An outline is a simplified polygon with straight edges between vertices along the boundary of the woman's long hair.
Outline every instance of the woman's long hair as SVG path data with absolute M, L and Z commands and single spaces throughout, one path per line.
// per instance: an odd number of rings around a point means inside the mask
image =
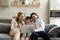
M 32 12 L 34 13 L 31 13 L 30 17 L 32 20 L 32 15 L 36 15 L 38 19 L 40 17 L 36 14 L 38 13 Z
M 16 20 L 16 21 L 18 24 L 19 26 L 19 21 L 22 25 L 23 23 L 19 20 L 19 16 L 23 14 L 22 12 L 18 12 L 18 14 Z

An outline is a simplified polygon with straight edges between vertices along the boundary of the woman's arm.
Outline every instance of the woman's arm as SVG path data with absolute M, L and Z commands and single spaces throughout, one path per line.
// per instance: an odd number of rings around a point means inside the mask
M 17 28 L 16 23 L 14 18 L 11 23 L 11 30 L 14 31 L 20 31 L 20 28 Z
M 42 20 L 37 20 L 36 25 L 35 23 L 36 27 L 35 31 L 44 31 L 45 29 L 45 22 Z
M 45 23 L 42 19 L 40 25 L 41 29 L 40 30 L 44 31 L 45 29 Z
M 13 30 L 15 30 L 14 25 L 15 27 L 14 20 L 12 20 L 11 23 L 11 30 L 15 31 Z

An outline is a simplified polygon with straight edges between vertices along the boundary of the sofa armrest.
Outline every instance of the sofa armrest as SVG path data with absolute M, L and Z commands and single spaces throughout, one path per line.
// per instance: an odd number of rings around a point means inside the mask
M 48 24 L 46 24 L 45 27 L 45 32 L 49 32 L 50 29 L 58 25 Z
M 54 28 L 50 29 L 48 33 L 53 36 L 56 37 L 60 32 L 60 27 L 52 27 Z

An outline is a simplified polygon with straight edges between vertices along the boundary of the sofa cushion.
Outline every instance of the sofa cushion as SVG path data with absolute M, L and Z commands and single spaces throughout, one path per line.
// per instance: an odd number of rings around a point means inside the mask
M 12 36 L 11 38 L 8 34 L 0 34 L 0 40 L 12 40 Z
M 43 40 L 43 38 L 41 37 L 39 37 L 38 40 Z
M 60 38 L 54 37 L 56 38 L 50 38 L 50 40 L 60 40 Z M 38 40 L 45 40 L 43 38 L 39 37 Z
M 46 24 L 45 27 L 45 32 L 49 32 L 50 29 L 58 25 Z
M 52 40 L 60 40 L 60 38 L 54 37 L 56 38 L 49 38 Z
M 10 24 L 0 23 L 0 33 L 9 33 L 10 31 Z

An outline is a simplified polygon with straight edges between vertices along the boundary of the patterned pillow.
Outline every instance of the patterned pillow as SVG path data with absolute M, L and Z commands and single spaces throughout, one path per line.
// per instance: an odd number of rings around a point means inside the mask
M 56 37 L 60 32 L 60 27 L 55 27 L 57 26 L 53 27 L 54 28 L 50 29 L 48 33 L 53 36 Z

